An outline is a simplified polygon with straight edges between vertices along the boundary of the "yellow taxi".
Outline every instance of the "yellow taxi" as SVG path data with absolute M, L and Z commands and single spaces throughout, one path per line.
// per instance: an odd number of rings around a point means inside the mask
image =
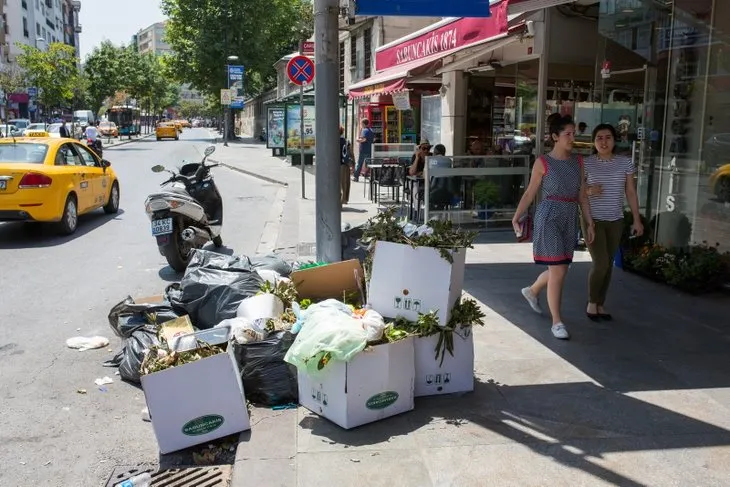
M 730 202 L 730 164 L 726 164 L 720 167 L 709 177 L 709 185 L 711 190 L 722 203 Z
M 45 131 L 27 131 L 24 137 L 0 139 L 0 221 L 56 222 L 62 234 L 72 234 L 77 230 L 78 216 L 102 208 L 109 214 L 118 213 L 120 193 L 118 180 L 108 161 L 99 158 L 83 144 L 76 140 L 65 138 L 52 138 Z
M 173 123 L 169 122 L 161 122 L 157 124 L 155 131 L 156 137 L 158 141 L 164 138 L 172 138 L 179 141 L 179 135 L 177 127 Z

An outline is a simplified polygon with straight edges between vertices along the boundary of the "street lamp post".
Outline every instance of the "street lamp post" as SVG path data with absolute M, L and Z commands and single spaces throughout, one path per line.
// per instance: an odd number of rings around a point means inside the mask
M 228 147 L 229 129 L 229 121 L 231 117 L 232 113 L 231 107 L 229 103 L 226 109 L 224 120 L 224 128 L 223 132 L 224 142 L 224 146 Z M 227 83 L 227 87 L 230 91 L 230 65 L 239 61 L 239 56 L 232 55 L 227 57 L 226 74 Z

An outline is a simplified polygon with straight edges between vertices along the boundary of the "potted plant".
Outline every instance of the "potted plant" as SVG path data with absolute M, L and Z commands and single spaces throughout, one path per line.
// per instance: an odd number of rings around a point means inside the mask
M 487 211 L 488 207 L 493 207 L 499 204 L 501 200 L 501 194 L 499 185 L 490 180 L 485 179 L 478 181 L 474 186 L 473 193 L 474 201 L 479 209 L 478 218 L 484 220 L 488 220 L 495 211 Z

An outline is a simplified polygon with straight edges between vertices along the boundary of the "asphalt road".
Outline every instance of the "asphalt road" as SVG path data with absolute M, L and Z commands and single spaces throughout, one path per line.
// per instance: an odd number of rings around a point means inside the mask
M 100 365 L 120 348 L 120 340 L 114 336 L 106 320 L 109 309 L 128 295 L 139 297 L 160 294 L 168 283 L 179 278 L 158 253 L 143 206 L 144 199 L 165 177 L 149 170 L 155 164 L 178 166 L 182 160 L 199 160 L 211 137 L 206 129 L 186 129 L 179 141 L 143 140 L 104 151 L 121 181 L 121 210 L 116 216 L 106 216 L 101 210 L 81 218 L 77 233 L 70 237 L 59 237 L 50 229 L 35 225 L 0 224 L 0 459 L 0 487 L 32 486 L 103 486 L 115 466 L 158 461 L 158 449 L 150 423 L 141 421 L 141 411 L 145 405 L 142 390 L 120 381 L 114 370 Z M 224 244 L 236 253 L 254 254 L 278 187 L 223 168 L 212 170 L 224 199 Z M 80 352 L 65 347 L 66 338 L 100 335 L 111 339 L 110 348 Z M 94 379 L 108 376 L 115 380 L 102 391 L 94 383 Z

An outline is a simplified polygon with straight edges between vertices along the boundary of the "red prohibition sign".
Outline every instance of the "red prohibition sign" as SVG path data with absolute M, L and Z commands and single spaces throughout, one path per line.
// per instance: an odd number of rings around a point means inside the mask
M 292 58 L 287 65 L 287 74 L 290 80 L 295 84 L 299 86 L 306 85 L 313 81 L 315 72 L 315 67 L 313 62 L 309 57 L 299 55 Z

